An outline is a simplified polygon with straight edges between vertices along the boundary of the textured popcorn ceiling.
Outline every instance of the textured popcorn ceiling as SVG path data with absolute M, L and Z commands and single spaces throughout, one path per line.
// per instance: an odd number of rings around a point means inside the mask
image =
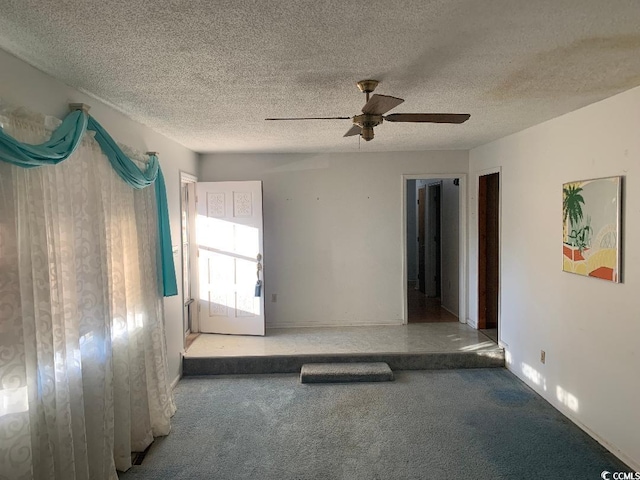
M 634 0 L 373 0 L 368 2 L 348 0 L 229 0 L 225 1 L 189 0 L 1 0 L 0 5 L 0 46 L 44 71 L 107 102 L 133 118 L 196 151 L 263 151 L 267 152 L 356 151 L 382 151 L 471 148 L 557 116 L 640 84 L 640 1 Z M 351 116 L 359 113 L 365 101 L 354 82 L 367 77 L 383 81 L 376 92 L 401 97 L 407 100 L 392 113 L 437 112 L 471 113 L 471 119 L 463 125 L 447 125 L 386 123 L 376 128 L 374 141 L 359 146 L 359 137 L 341 137 L 350 128 L 350 121 L 265 122 L 263 118 L 275 116 Z

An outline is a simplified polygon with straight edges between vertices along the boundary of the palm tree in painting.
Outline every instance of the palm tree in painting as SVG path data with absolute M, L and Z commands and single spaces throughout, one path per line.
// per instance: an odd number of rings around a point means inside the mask
M 568 231 L 571 231 L 571 227 L 576 227 L 583 217 L 582 206 L 585 203 L 581 193 L 583 189 L 576 184 L 571 184 L 563 188 L 564 197 L 563 202 L 563 222 L 567 223 L 567 219 L 569 220 Z

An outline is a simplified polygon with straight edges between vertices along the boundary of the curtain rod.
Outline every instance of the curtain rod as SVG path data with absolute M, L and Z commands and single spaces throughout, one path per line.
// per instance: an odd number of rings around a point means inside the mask
M 88 114 L 89 111 L 91 107 L 90 105 L 83 103 L 68 103 L 70 111 L 75 111 L 80 110 L 87 114 Z M 149 156 L 159 156 L 159 152 L 151 151 L 147 152 L 144 152 Z
M 69 103 L 69 107 L 70 111 L 75 111 L 80 110 L 88 114 L 89 111 L 91 107 L 90 105 L 83 103 Z

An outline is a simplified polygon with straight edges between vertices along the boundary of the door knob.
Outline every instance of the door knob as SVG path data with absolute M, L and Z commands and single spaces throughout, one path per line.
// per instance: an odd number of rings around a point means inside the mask
M 257 261 L 256 266 L 256 270 L 257 280 L 255 288 L 255 294 L 256 298 L 261 296 L 262 286 L 262 282 L 260 279 L 260 273 L 262 269 L 261 258 L 262 260 L 262 256 L 259 252 L 256 257 Z

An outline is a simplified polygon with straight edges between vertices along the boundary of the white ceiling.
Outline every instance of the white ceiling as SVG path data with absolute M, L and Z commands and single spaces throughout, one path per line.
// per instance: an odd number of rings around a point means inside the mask
M 111 104 L 134 119 L 198 152 L 258 151 L 273 152 L 382 151 L 471 148 L 628 89 L 640 85 L 640 2 L 636 0 L 343 0 L 193 0 L 39 0 L 2 0 L 0 11 L 0 46 L 44 71 Z M 375 92 L 405 98 L 405 102 L 390 113 L 454 112 L 472 114 L 464 125 L 386 123 L 377 127 L 375 140 L 359 145 L 359 137 L 341 137 L 350 128 L 350 120 L 291 122 L 264 122 L 265 117 L 296 116 L 351 116 L 359 113 L 365 99 L 354 83 L 367 77 L 383 81 Z

